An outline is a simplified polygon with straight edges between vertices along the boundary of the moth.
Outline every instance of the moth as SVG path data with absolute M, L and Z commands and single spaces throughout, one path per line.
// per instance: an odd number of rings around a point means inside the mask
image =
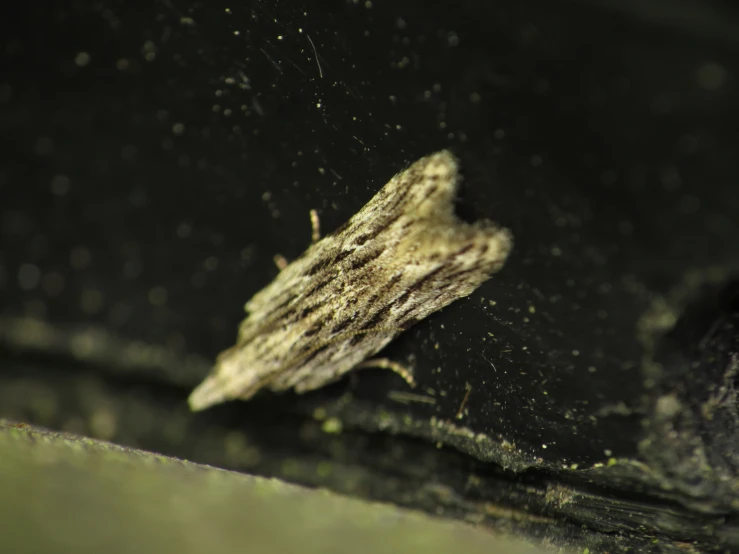
M 245 304 L 247 316 L 240 325 L 236 344 L 219 355 L 211 373 L 189 396 L 189 406 L 194 412 L 231 399 L 248 399 L 262 388 L 278 391 L 293 389 L 300 394 L 333 382 L 355 368 L 373 366 L 393 369 L 413 385 L 411 371 L 387 359 L 370 359 L 399 334 L 432 313 L 469 294 L 502 267 L 514 244 L 511 232 L 489 220 L 469 224 L 456 218 L 453 205 L 459 181 L 458 161 L 447 149 L 420 159 L 393 177 L 361 210 L 336 231 L 316 241 L 299 257 L 283 267 L 275 279 Z M 317 239 L 317 222 L 314 218 L 314 239 Z

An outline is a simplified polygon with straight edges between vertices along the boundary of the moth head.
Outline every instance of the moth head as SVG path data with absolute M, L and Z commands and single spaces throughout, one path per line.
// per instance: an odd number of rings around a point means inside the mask
M 254 370 L 250 370 L 248 360 L 243 360 L 244 350 L 235 346 L 219 354 L 216 363 L 208 377 L 193 391 L 188 399 L 189 406 L 192 411 L 199 411 L 220 403 L 238 398 L 247 399 L 254 395 L 265 383 L 265 376 Z

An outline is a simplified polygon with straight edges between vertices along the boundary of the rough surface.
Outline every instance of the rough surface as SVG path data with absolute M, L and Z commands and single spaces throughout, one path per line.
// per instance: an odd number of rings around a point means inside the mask
M 254 553 L 299 552 L 304 554 L 414 552 L 446 554 L 450 552 L 534 554 L 539 550 L 461 523 L 450 523 L 390 506 L 345 498 L 325 491 L 304 489 L 275 480 L 248 476 L 91 440 L 40 431 L 26 426 L 0 425 L 0 530 L 0 551 L 18 554 L 52 552 L 56 554 L 201 553 Z

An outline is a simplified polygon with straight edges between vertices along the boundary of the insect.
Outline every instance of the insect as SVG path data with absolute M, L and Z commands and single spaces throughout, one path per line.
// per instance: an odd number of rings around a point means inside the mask
M 453 206 L 459 179 L 458 160 L 445 150 L 420 159 L 393 177 L 360 211 L 334 232 L 314 242 L 301 256 L 283 267 L 275 279 L 245 304 L 247 316 L 240 325 L 236 344 L 220 354 L 209 376 L 192 392 L 188 402 L 194 412 L 231 399 L 248 399 L 263 387 L 277 392 L 292 389 L 300 393 L 320 388 L 356 368 L 373 366 L 393 369 L 413 385 L 411 371 L 388 359 L 370 359 L 392 339 L 426 316 L 469 294 L 502 267 L 514 243 L 509 230 L 487 220 L 469 224 L 455 217 Z M 314 218 L 314 239 L 317 239 L 317 218 Z

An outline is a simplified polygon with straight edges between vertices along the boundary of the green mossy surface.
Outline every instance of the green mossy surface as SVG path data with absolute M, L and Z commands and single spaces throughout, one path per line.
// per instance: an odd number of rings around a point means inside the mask
M 0 551 L 18 553 L 121 553 L 280 552 L 321 553 L 422 552 L 427 554 L 455 552 L 535 553 L 534 547 L 523 545 L 461 523 L 441 521 L 425 515 L 386 505 L 342 497 L 328 492 L 289 485 L 275 479 L 265 479 L 199 465 L 94 440 L 37 430 L 31 427 L 0 424 L 0 529 Z

